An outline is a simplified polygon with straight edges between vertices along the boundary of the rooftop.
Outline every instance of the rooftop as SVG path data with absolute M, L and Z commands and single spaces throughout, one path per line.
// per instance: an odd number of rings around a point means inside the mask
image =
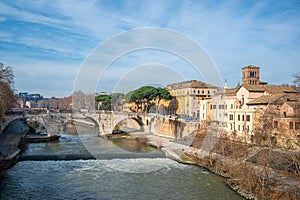
M 287 93 L 298 93 L 298 91 L 292 87 L 291 86 L 275 85 L 241 85 L 244 87 L 249 91 L 254 92 L 266 92 L 270 94 Z
M 250 65 L 246 66 L 241 69 L 247 68 L 257 69 L 261 68 L 256 66 Z
M 247 105 L 257 105 L 268 104 L 280 99 L 281 98 L 285 96 L 284 92 L 279 94 L 268 95 L 264 95 L 253 100 L 247 103 Z
M 188 81 L 176 83 L 167 85 L 166 87 L 171 89 L 175 89 L 190 88 L 212 88 L 217 89 L 217 87 L 210 84 L 195 80 L 190 80 L 192 81 Z

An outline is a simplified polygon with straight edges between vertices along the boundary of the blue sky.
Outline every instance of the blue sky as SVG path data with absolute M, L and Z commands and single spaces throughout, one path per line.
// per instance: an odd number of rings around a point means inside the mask
M 173 0 L 155 1 L 136 1 L 132 0 L 122 1 L 73 1 L 69 0 L 53 1 L 4 0 L 0 2 L 0 62 L 13 67 L 15 72 L 15 87 L 18 91 L 37 92 L 47 97 L 54 96 L 61 97 L 71 95 L 73 88 L 74 82 L 82 64 L 94 49 L 105 40 L 124 31 L 146 27 L 154 27 L 165 28 L 177 31 L 191 38 L 204 48 L 217 67 L 223 80 L 227 79 L 229 86 L 234 87 L 241 79 L 241 68 L 250 64 L 261 66 L 261 79 L 272 84 L 292 83 L 291 75 L 299 71 L 300 61 L 300 1 L 245 1 L 177 1 Z M 123 56 L 114 62 L 100 80 L 96 91 L 113 91 L 116 87 L 116 83 L 120 83 L 120 77 L 128 77 L 129 72 L 132 72 L 130 87 L 128 81 L 124 81 L 120 90 L 128 90 L 140 86 L 131 84 L 135 82 L 134 77 L 141 79 L 145 76 L 151 83 L 151 78 L 174 82 L 175 79 L 168 79 L 168 72 L 162 67 L 162 73 L 158 73 L 148 63 L 156 63 L 156 67 L 166 66 L 173 67 L 183 80 L 192 79 L 204 79 L 189 68 L 189 64 L 177 56 L 169 53 L 155 50 L 143 50 L 132 52 Z M 139 70 L 138 66 L 148 67 L 152 70 Z M 136 74 L 131 71 L 136 68 Z

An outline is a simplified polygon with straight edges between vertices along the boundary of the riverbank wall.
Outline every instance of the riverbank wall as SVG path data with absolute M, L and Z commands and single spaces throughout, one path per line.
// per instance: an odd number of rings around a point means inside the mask
M 26 125 L 26 121 L 23 119 L 18 119 L 16 118 L 6 125 L 6 127 L 0 135 L 0 182 L 1 182 L 4 171 L 10 168 L 18 161 L 20 156 L 21 156 L 22 151 L 26 149 L 26 136 L 30 128 Z
M 177 143 L 170 139 L 155 135 L 141 135 L 137 137 L 143 142 L 155 147 L 160 148 L 163 150 L 168 158 L 173 159 L 179 162 L 187 164 L 194 164 L 207 169 L 214 173 L 226 178 L 228 186 L 247 199 L 300 199 L 300 177 L 296 175 L 284 173 L 265 164 L 259 164 L 250 161 L 255 157 L 258 159 L 266 159 L 264 154 L 258 154 L 267 149 L 254 147 L 247 149 L 246 155 L 234 157 L 231 155 L 222 154 L 216 150 L 220 144 L 216 145 L 216 149 L 209 151 L 193 146 L 189 146 Z M 236 153 L 241 153 L 246 150 L 240 147 L 237 147 Z

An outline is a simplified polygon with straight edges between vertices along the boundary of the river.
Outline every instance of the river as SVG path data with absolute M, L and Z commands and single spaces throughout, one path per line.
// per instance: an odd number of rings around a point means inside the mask
M 6 172 L 4 179 L 2 183 L 0 199 L 9 199 L 13 200 L 18 199 L 244 199 L 227 187 L 223 178 L 213 174 L 202 168 L 192 165 L 186 165 L 166 158 L 162 152 L 154 148 L 141 144 L 134 140 L 116 140 L 112 142 L 98 136 L 90 130 L 87 130 L 78 135 L 64 133 L 60 139 L 60 141 L 48 143 L 35 143 L 29 144 L 28 148 L 22 156 L 21 161 Z

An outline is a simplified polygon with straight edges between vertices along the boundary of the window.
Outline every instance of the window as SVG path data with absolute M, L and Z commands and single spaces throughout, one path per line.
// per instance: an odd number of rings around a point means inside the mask
M 293 122 L 289 122 L 289 129 L 291 129 L 292 131 L 293 127 Z
M 231 104 L 231 109 L 233 109 L 233 104 Z
M 200 90 L 196 91 L 199 93 L 197 94 L 200 94 Z
M 238 121 L 240 121 L 240 115 L 238 115 Z
M 233 114 L 230 114 L 229 119 L 232 120 L 233 120 Z
M 195 94 L 196 92 L 194 89 L 193 93 Z
M 245 121 L 244 116 L 243 114 L 242 117 L 242 121 Z
M 203 110 L 205 110 L 205 105 L 203 105 Z
M 204 90 L 202 90 L 202 94 L 204 94 Z
M 216 105 L 213 105 L 213 109 L 216 109 Z
M 219 105 L 219 109 L 223 108 L 221 107 L 223 106 Z
M 240 131 L 240 125 L 238 125 L 238 131 Z
M 233 128 L 231 123 L 230 126 L 230 130 L 234 129 Z
M 300 122 L 295 122 L 295 130 L 300 130 Z
M 274 128 L 278 128 L 278 121 L 274 121 Z
M 210 109 L 212 110 L 212 105 L 210 105 Z
M 250 122 L 250 115 L 246 115 L 246 121 Z
M 208 89 L 207 93 L 210 94 L 210 91 Z

